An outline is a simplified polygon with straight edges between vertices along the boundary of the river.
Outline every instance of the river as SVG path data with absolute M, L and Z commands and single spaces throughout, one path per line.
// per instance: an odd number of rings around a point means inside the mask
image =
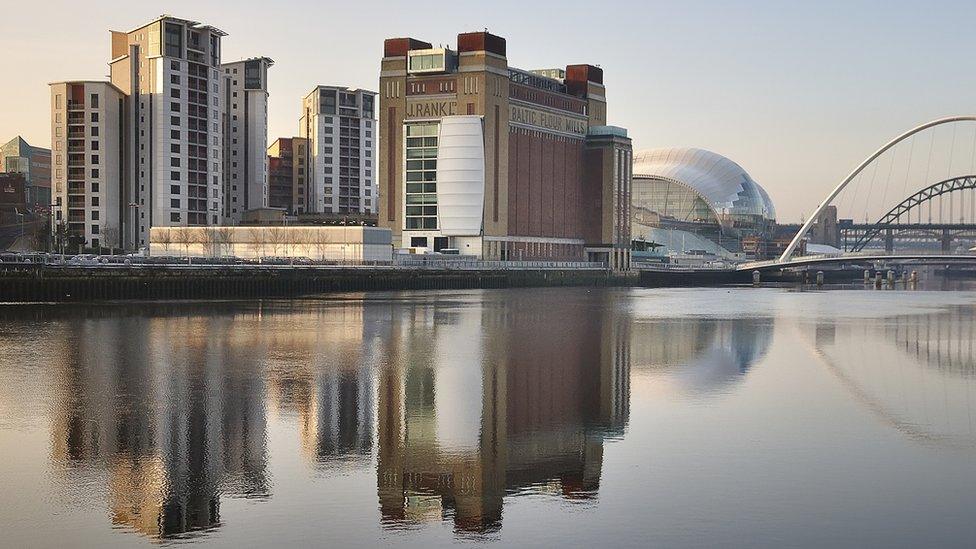
M 758 289 L 610 289 L 552 288 L 355 294 L 297 301 L 0 306 L 0 545 L 42 547 L 68 544 L 103 547 L 206 542 L 214 546 L 329 545 L 373 547 L 384 544 L 423 547 L 462 543 L 531 547 L 620 546 L 899 547 L 976 545 L 976 292 Z

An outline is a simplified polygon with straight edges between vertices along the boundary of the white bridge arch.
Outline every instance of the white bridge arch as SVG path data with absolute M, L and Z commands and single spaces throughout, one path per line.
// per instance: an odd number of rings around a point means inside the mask
M 946 124 L 965 121 L 976 122 L 976 115 L 962 115 L 937 119 L 918 126 L 900 135 L 886 144 L 869 157 L 847 176 L 818 206 L 814 212 L 803 225 L 779 259 L 780 263 L 789 261 L 800 241 L 804 238 L 821 214 L 844 189 L 852 181 L 869 165 L 881 155 L 904 140 L 920 132 L 930 128 Z

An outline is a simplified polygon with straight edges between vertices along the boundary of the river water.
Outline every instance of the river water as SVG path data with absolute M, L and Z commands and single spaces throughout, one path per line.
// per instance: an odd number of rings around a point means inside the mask
M 348 295 L 292 302 L 0 306 L 0 546 L 126 546 L 203 542 L 218 546 L 442 546 L 460 543 L 505 546 L 798 546 L 976 546 L 976 292 L 972 291 L 812 291 L 743 289 L 528 289 Z

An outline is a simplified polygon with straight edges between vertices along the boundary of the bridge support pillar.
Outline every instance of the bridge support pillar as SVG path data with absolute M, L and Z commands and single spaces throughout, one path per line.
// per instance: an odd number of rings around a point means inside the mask
M 891 228 L 887 228 L 885 231 L 885 249 L 886 253 L 891 254 L 893 253 L 894 243 L 893 232 Z
M 941 240 L 942 252 L 946 254 L 951 253 L 951 248 L 953 239 L 948 228 L 943 228 L 942 233 Z

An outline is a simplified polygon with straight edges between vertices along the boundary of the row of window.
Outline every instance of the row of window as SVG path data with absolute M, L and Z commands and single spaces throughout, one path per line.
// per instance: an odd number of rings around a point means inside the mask
M 439 124 L 434 122 L 408 124 L 406 128 L 406 179 L 405 198 L 406 204 L 405 229 L 437 229 L 437 186 L 436 182 L 438 133 Z

